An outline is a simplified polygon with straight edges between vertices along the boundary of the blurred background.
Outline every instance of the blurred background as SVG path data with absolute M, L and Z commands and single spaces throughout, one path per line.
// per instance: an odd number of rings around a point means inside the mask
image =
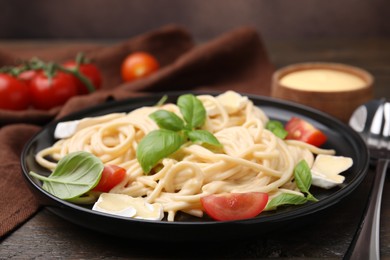
M 46 48 L 58 42 L 88 42 L 111 43 L 132 37 L 171 24 L 181 25 L 190 32 L 196 42 L 206 42 L 234 29 L 243 26 L 251 26 L 257 30 L 264 43 L 272 63 L 278 68 L 295 63 L 311 61 L 323 61 L 345 63 L 366 69 L 375 76 L 375 97 L 390 97 L 388 90 L 390 63 L 390 0 L 384 0 L 228 0 L 70 0 L 64 1 L 42 0 L 0 0 L 0 48 L 19 51 L 30 46 Z
M 204 41 L 242 25 L 249 25 L 255 27 L 261 34 L 265 40 L 272 39 L 278 39 L 332 37 L 351 37 L 355 38 L 381 36 L 390 36 L 390 2 L 386 0 L 298 0 L 291 1 L 279 0 L 166 0 L 73 0 L 62 1 L 42 0 L 0 0 L 0 39 L 122 39 L 151 30 L 170 23 L 180 24 L 187 28 L 197 40 Z

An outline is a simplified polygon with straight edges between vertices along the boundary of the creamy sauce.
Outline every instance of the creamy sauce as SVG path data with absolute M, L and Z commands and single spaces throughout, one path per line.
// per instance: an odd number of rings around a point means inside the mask
M 290 73 L 284 76 L 280 80 L 280 82 L 283 86 L 295 89 L 303 90 L 322 91 L 343 91 L 354 90 L 362 88 L 366 85 L 365 81 L 359 77 L 353 74 L 341 71 L 334 70 L 328 69 L 308 69 Z

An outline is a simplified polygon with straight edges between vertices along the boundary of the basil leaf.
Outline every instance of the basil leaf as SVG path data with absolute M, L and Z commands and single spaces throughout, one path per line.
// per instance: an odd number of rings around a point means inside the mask
M 310 169 L 306 161 L 302 160 L 295 166 L 294 171 L 294 175 L 295 181 L 297 185 L 301 192 L 305 193 L 309 196 L 306 198 L 312 201 L 318 201 L 309 191 L 312 181 L 312 177 Z
M 270 130 L 272 133 L 282 139 L 285 139 L 288 134 L 288 133 L 284 128 L 283 124 L 279 121 L 273 120 L 269 120 L 266 125 L 266 129 Z
M 319 200 L 313 196 L 309 191 L 307 194 L 307 198 L 310 202 L 311 201 L 317 202 Z
M 275 197 L 267 203 L 266 210 L 273 210 L 280 206 L 285 205 L 300 205 L 306 203 L 308 199 L 306 197 L 295 194 L 289 193 L 283 193 Z
M 136 155 L 139 162 L 142 168 L 145 173 L 149 173 L 152 168 L 162 159 L 170 155 L 179 149 L 185 141 L 183 137 L 178 133 L 170 130 L 162 129 L 158 129 L 160 130 L 155 130 L 146 135 L 140 142 L 137 148 Z
M 190 129 L 202 127 L 205 122 L 206 118 L 206 111 L 202 103 L 198 98 L 191 94 L 187 94 L 185 95 L 181 95 L 178 99 L 177 104 L 182 114 L 185 121 L 188 125 L 189 130 Z
M 215 136 L 211 133 L 205 130 L 194 130 L 192 131 L 188 131 L 188 136 L 191 141 L 203 144 L 207 144 L 219 147 L 223 146 L 221 144 Z
M 174 113 L 169 111 L 163 110 L 159 110 L 149 115 L 157 124 L 159 127 L 165 129 L 175 131 L 179 131 L 183 129 L 184 127 L 184 121 Z
M 311 185 L 312 178 L 309 166 L 305 160 L 301 160 L 295 167 L 294 170 L 294 175 L 296 183 L 299 189 L 303 192 L 308 192 Z
M 145 173 L 149 173 L 152 168 L 156 166 L 159 161 L 175 152 L 189 139 L 194 142 L 198 142 L 207 145 L 211 145 L 219 147 L 222 146 L 216 138 L 210 133 L 204 130 L 195 130 L 195 128 L 200 128 L 206 122 L 206 111 L 202 103 L 198 98 L 191 94 L 187 94 L 185 95 L 181 95 L 178 99 L 177 104 L 183 116 L 184 120 L 179 117 L 175 113 L 164 110 L 160 110 L 153 113 L 150 116 L 158 125 L 161 129 L 151 132 L 142 139 L 139 144 L 136 151 L 137 159 Z
M 69 200 L 80 196 L 91 190 L 92 188 L 96 186 L 100 179 L 104 166 L 100 159 L 88 152 L 81 151 L 77 152 L 71 153 L 63 157 L 58 163 L 54 171 L 47 177 L 38 174 L 33 172 L 28 173 L 32 176 L 35 177 L 43 182 L 42 188 L 60 199 Z

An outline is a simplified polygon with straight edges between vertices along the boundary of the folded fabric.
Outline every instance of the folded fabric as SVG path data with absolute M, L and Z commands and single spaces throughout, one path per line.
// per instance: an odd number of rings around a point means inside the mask
M 170 25 L 109 46 L 90 45 L 86 44 L 46 49 L 39 48 L 23 50 L 17 53 L 7 51 L 0 48 L 0 66 L 9 65 L 18 60 L 27 59 L 35 56 L 45 60 L 63 61 L 75 57 L 76 53 L 82 51 L 98 65 L 102 72 L 104 81 L 102 89 L 91 94 L 72 98 L 65 105 L 46 111 L 31 109 L 24 111 L 12 111 L 0 110 L 0 157 L 0 173 L 3 178 L 0 184 L 0 236 L 2 237 L 21 224 L 38 210 L 40 204 L 34 197 L 24 182 L 20 167 L 20 154 L 24 145 L 31 136 L 38 132 L 41 126 L 52 120 L 87 107 L 99 104 L 109 99 L 118 100 L 143 95 L 154 92 L 165 92 L 177 90 L 184 90 L 223 91 L 231 89 L 243 93 L 248 93 L 262 95 L 269 95 L 272 75 L 274 69 L 268 58 L 265 48 L 257 31 L 249 27 L 243 27 L 226 33 L 208 42 L 196 44 L 190 34 L 180 26 Z M 147 51 L 156 56 L 161 65 L 161 69 L 147 78 L 129 83 L 122 83 L 119 70 L 121 62 L 126 55 L 135 51 Z
M 10 52 L 0 48 L 0 66 L 12 65 L 23 60 L 27 60 L 33 57 L 38 57 L 43 60 L 60 62 L 75 58 L 78 52 L 82 52 L 98 66 L 102 73 L 103 80 L 102 85 L 102 90 L 114 89 L 121 83 L 120 70 L 120 66 L 123 59 L 130 53 L 137 51 L 145 51 L 154 54 L 163 67 L 167 66 L 183 54 L 191 50 L 194 46 L 193 40 L 187 31 L 180 27 L 176 26 L 168 26 L 157 30 L 143 34 L 111 46 L 107 46 L 87 44 L 74 44 L 70 47 L 46 48 L 45 47 L 28 49 L 14 53 Z M 56 116 L 62 108 L 60 106 L 47 111 L 32 109 L 22 111 L 18 111 L 0 110 L 0 126 L 12 123 L 30 123 L 42 125 L 48 122 Z

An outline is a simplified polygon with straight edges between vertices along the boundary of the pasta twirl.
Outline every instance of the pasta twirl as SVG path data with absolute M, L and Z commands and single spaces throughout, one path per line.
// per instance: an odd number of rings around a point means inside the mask
M 157 107 L 143 107 L 125 114 L 121 113 L 92 119 L 83 119 L 84 122 L 71 137 L 57 141 L 54 145 L 41 151 L 36 155 L 36 159 L 39 164 L 49 169 L 54 169 L 58 160 L 69 153 L 82 150 L 90 152 L 100 158 L 104 164 L 114 164 L 125 168 L 127 172 L 126 178 L 109 192 L 129 195 L 133 197 L 142 197 L 149 203 L 161 203 L 169 221 L 174 221 L 177 212 L 183 212 L 201 217 L 203 213 L 200 201 L 200 197 L 212 194 L 235 192 L 239 193 L 248 192 L 267 192 L 272 197 L 282 192 L 300 193 L 292 181 L 294 166 L 304 158 L 310 167 L 313 163 L 315 154 L 334 154 L 334 150 L 325 150 L 297 141 L 286 141 L 279 138 L 264 127 L 268 119 L 264 112 L 253 104 L 249 99 L 234 92 L 228 91 L 218 96 L 204 95 L 197 96 L 206 109 L 207 117 L 203 129 L 212 132 L 222 145 L 221 149 L 211 150 L 195 143 L 186 143 L 176 152 L 167 158 L 163 159 L 153 170 L 151 174 L 145 175 L 136 159 L 136 149 L 141 139 L 153 130 L 158 129 L 157 125 L 148 115 L 157 110 L 164 109 L 173 112 L 182 118 L 180 111 L 175 104 L 167 104 Z M 87 122 L 94 119 L 93 123 Z

